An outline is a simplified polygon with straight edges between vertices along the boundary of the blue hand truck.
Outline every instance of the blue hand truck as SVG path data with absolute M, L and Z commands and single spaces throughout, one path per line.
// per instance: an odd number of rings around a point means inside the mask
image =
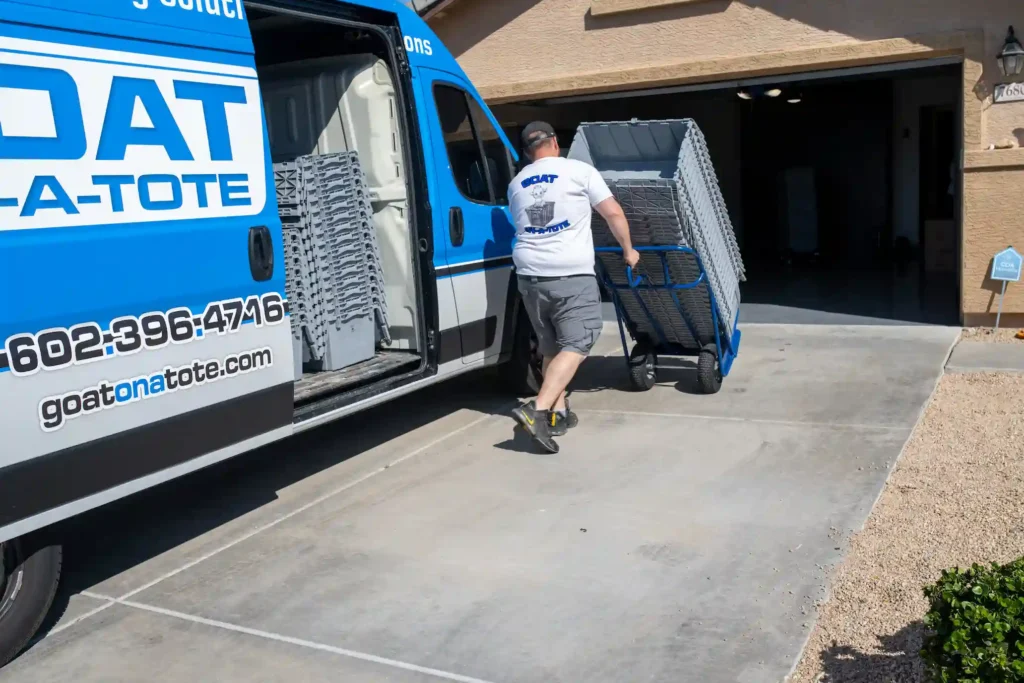
M 718 306 L 704 266 L 698 254 L 690 247 L 678 245 L 664 246 L 640 246 L 634 248 L 641 253 L 654 253 L 659 256 L 663 269 L 663 284 L 654 283 L 648 275 L 636 273 L 626 265 L 626 284 L 616 284 L 599 258 L 597 264 L 602 282 L 611 293 L 631 385 L 634 390 L 647 391 L 657 383 L 658 356 L 697 357 L 697 375 L 698 387 L 703 394 L 714 394 L 720 390 L 723 378 L 728 375 L 738 352 L 742 334 L 738 327 L 738 311 L 728 338 L 720 332 Z M 697 344 L 697 348 L 688 347 L 668 339 L 661 324 L 651 312 L 639 293 L 645 290 L 669 291 L 674 306 Z M 678 295 L 679 291 L 692 289 L 702 286 L 706 288 L 711 307 L 714 335 L 700 335 Z M 672 252 L 691 254 L 696 260 L 701 275 L 690 283 L 674 283 L 666 256 Z M 655 333 L 655 338 L 639 331 L 638 321 L 630 320 L 623 304 L 623 296 L 633 296 L 639 304 Z M 595 252 L 623 254 L 621 247 L 596 247 Z M 633 350 L 629 351 L 626 336 L 627 328 L 635 344 Z

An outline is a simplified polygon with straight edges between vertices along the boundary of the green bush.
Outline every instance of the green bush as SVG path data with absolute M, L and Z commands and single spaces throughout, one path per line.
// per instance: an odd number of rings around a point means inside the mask
M 968 570 L 953 569 L 944 571 L 940 580 L 924 589 L 931 607 L 925 617 L 925 624 L 930 632 L 925 638 L 921 655 L 932 680 L 941 683 L 1024 683 L 1024 558 L 1004 565 L 992 564 L 988 567 L 975 564 Z

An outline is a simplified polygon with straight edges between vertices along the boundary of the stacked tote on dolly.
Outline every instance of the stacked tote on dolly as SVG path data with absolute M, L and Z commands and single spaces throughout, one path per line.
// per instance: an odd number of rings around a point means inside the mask
M 659 355 L 698 356 L 698 384 L 703 393 L 717 393 L 737 353 L 741 335 L 737 327 L 740 299 L 739 282 L 745 279 L 744 265 L 703 135 L 692 119 L 677 120 L 581 123 L 567 156 L 589 163 L 598 170 L 621 205 L 630 225 L 631 240 L 642 258 L 635 271 L 623 265 L 621 252 L 606 222 L 595 212 L 592 223 L 599 273 L 604 285 L 612 294 L 633 388 L 644 390 L 654 386 Z M 637 343 L 631 353 L 627 350 L 626 329 Z
M 319 371 L 339 370 L 374 357 L 377 338 L 390 342 L 381 263 L 367 185 L 356 152 L 302 156 L 294 161 L 274 164 L 275 184 L 284 237 L 286 292 L 290 304 L 295 374 L 298 379 L 306 366 Z

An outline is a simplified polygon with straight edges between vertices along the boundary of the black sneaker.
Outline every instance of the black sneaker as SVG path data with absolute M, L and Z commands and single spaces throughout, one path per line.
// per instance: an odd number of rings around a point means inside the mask
M 532 437 L 534 441 L 547 451 L 551 453 L 559 453 L 558 444 L 553 440 L 549 424 L 549 419 L 547 411 L 537 411 L 534 401 L 528 403 L 519 406 L 512 410 L 512 415 L 523 429 Z
M 566 421 L 567 428 L 571 429 L 578 426 L 579 420 L 577 414 L 572 411 L 570 403 L 568 397 L 566 397 L 565 402 L 567 417 L 567 423 Z
M 549 417 L 549 430 L 552 436 L 563 436 L 567 433 L 569 429 L 575 428 L 578 424 L 578 417 L 571 409 L 566 401 L 566 411 L 564 415 L 555 411 L 551 411 Z

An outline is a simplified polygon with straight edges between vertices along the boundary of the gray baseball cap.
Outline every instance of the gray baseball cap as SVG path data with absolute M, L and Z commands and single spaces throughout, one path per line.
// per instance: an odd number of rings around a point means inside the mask
M 522 145 L 524 150 L 531 148 L 540 142 L 549 139 L 556 138 L 556 133 L 551 125 L 542 121 L 535 121 L 530 123 L 522 130 L 521 137 Z

